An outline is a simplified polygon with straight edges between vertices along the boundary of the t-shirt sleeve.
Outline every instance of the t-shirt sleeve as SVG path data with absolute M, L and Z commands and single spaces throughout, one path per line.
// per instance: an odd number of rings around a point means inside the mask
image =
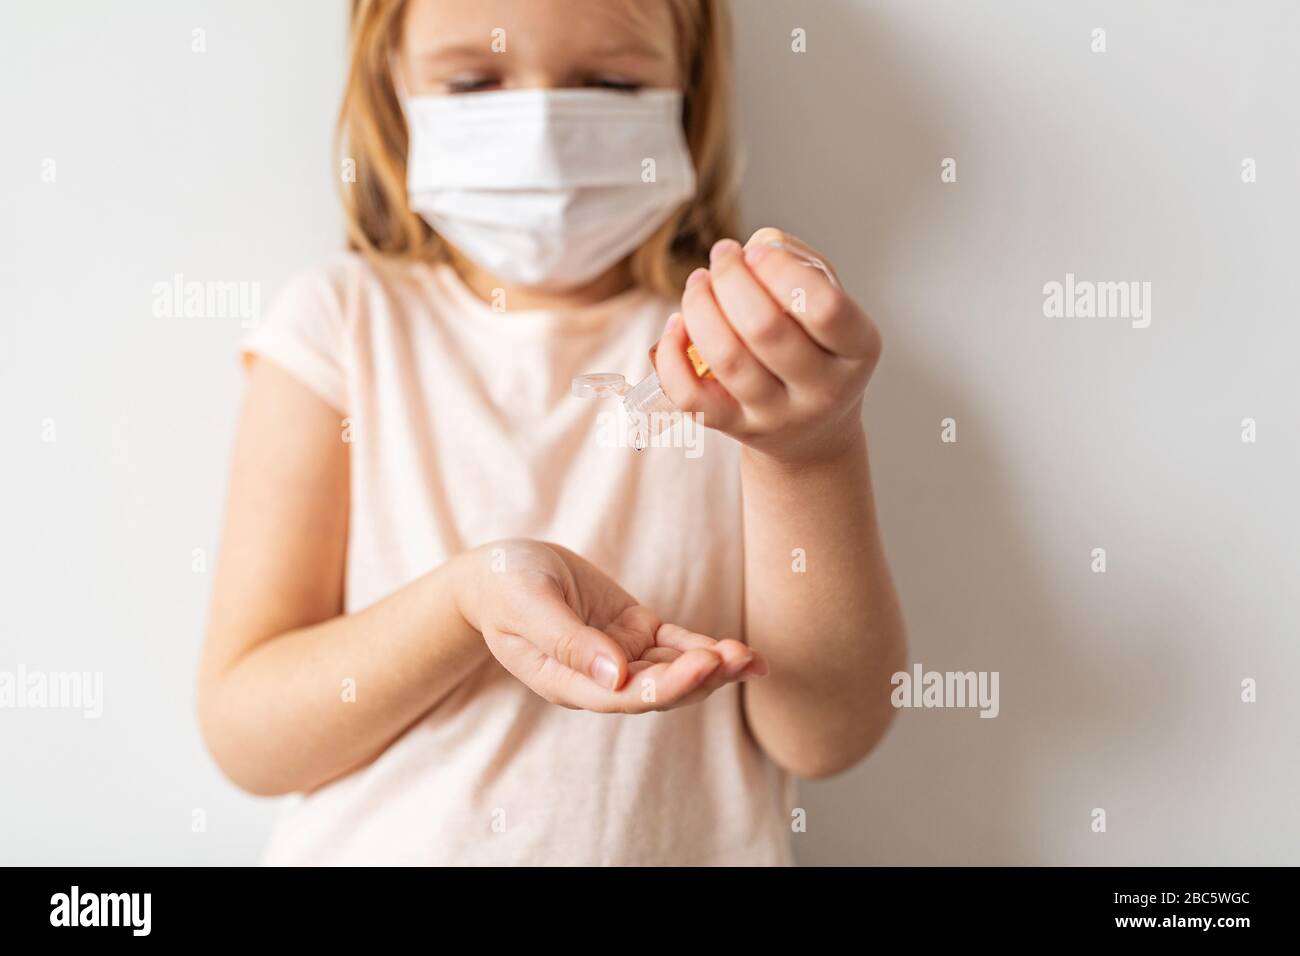
M 256 328 L 240 343 L 240 359 L 247 370 L 255 356 L 268 360 L 292 375 L 338 411 L 348 414 L 348 398 L 345 323 L 341 296 L 327 272 L 309 271 L 294 277 L 277 294 Z

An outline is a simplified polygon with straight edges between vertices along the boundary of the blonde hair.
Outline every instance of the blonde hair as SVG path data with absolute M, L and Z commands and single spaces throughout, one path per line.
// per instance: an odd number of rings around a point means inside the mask
M 446 245 L 408 205 L 406 182 L 407 129 L 390 71 L 390 55 L 396 51 L 406 0 L 352 0 L 348 76 L 336 129 L 335 148 L 338 158 L 354 162 L 355 182 L 341 182 L 341 196 L 346 215 L 349 248 L 367 253 L 414 259 L 445 259 Z M 708 250 L 717 239 L 737 234 L 737 204 L 728 125 L 731 77 L 729 53 L 730 27 L 724 0 L 667 0 L 674 18 L 684 93 L 683 129 L 696 171 L 697 189 L 694 199 L 680 207 L 630 258 L 634 281 L 665 296 L 677 296 L 687 273 L 707 261 Z

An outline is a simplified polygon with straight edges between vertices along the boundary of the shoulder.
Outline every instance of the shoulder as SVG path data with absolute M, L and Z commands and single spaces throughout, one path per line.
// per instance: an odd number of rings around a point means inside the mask
M 358 344 L 371 337 L 371 326 L 406 321 L 411 310 L 421 308 L 417 277 L 418 264 L 389 262 L 350 252 L 335 254 L 317 264 L 293 274 L 276 292 L 265 315 L 259 318 L 252 333 L 239 346 L 246 365 L 253 355 L 268 359 L 290 372 L 335 408 L 346 411 L 351 403 L 350 379 Z
M 331 317 L 344 330 L 366 323 L 379 314 L 387 316 L 397 307 L 400 311 L 425 299 L 421 294 L 421 275 L 429 267 L 424 263 L 373 256 L 351 251 L 335 253 L 319 262 L 292 275 L 280 289 L 275 298 L 274 311 L 298 311 L 304 309 Z

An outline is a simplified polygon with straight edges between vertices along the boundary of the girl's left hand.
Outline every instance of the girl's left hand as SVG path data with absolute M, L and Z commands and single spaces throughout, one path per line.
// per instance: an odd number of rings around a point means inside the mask
M 687 280 L 681 311 L 671 316 L 655 353 L 655 365 L 665 392 L 682 411 L 701 414 L 704 424 L 729 434 L 753 450 L 786 465 L 832 459 L 860 437 L 862 396 L 881 353 L 881 336 L 871 319 L 843 290 L 829 265 L 826 273 L 811 261 L 825 261 L 814 249 L 776 229 L 767 227 L 756 231 L 743 248 L 734 239 L 723 239 L 712 247 L 709 267 L 697 269 Z M 698 377 L 685 351 L 692 342 L 717 379 Z

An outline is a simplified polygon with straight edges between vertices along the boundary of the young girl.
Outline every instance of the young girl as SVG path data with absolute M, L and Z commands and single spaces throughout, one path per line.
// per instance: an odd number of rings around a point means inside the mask
M 715 0 L 357 0 L 340 133 L 345 200 L 353 250 L 294 280 L 244 348 L 249 380 L 236 443 L 226 526 L 200 682 L 200 720 L 212 754 L 234 782 L 256 795 L 299 793 L 275 830 L 265 861 L 292 864 L 782 864 L 790 861 L 791 775 L 818 777 L 848 768 L 871 750 L 890 722 L 890 676 L 904 666 L 904 631 L 874 518 L 860 407 L 881 348 L 876 328 L 810 248 L 772 228 L 737 243 L 728 155 L 725 9 Z M 706 426 L 700 448 L 659 440 L 641 452 L 599 436 L 618 403 L 571 396 L 572 378 L 595 370 L 649 376 L 650 348 L 665 399 Z

